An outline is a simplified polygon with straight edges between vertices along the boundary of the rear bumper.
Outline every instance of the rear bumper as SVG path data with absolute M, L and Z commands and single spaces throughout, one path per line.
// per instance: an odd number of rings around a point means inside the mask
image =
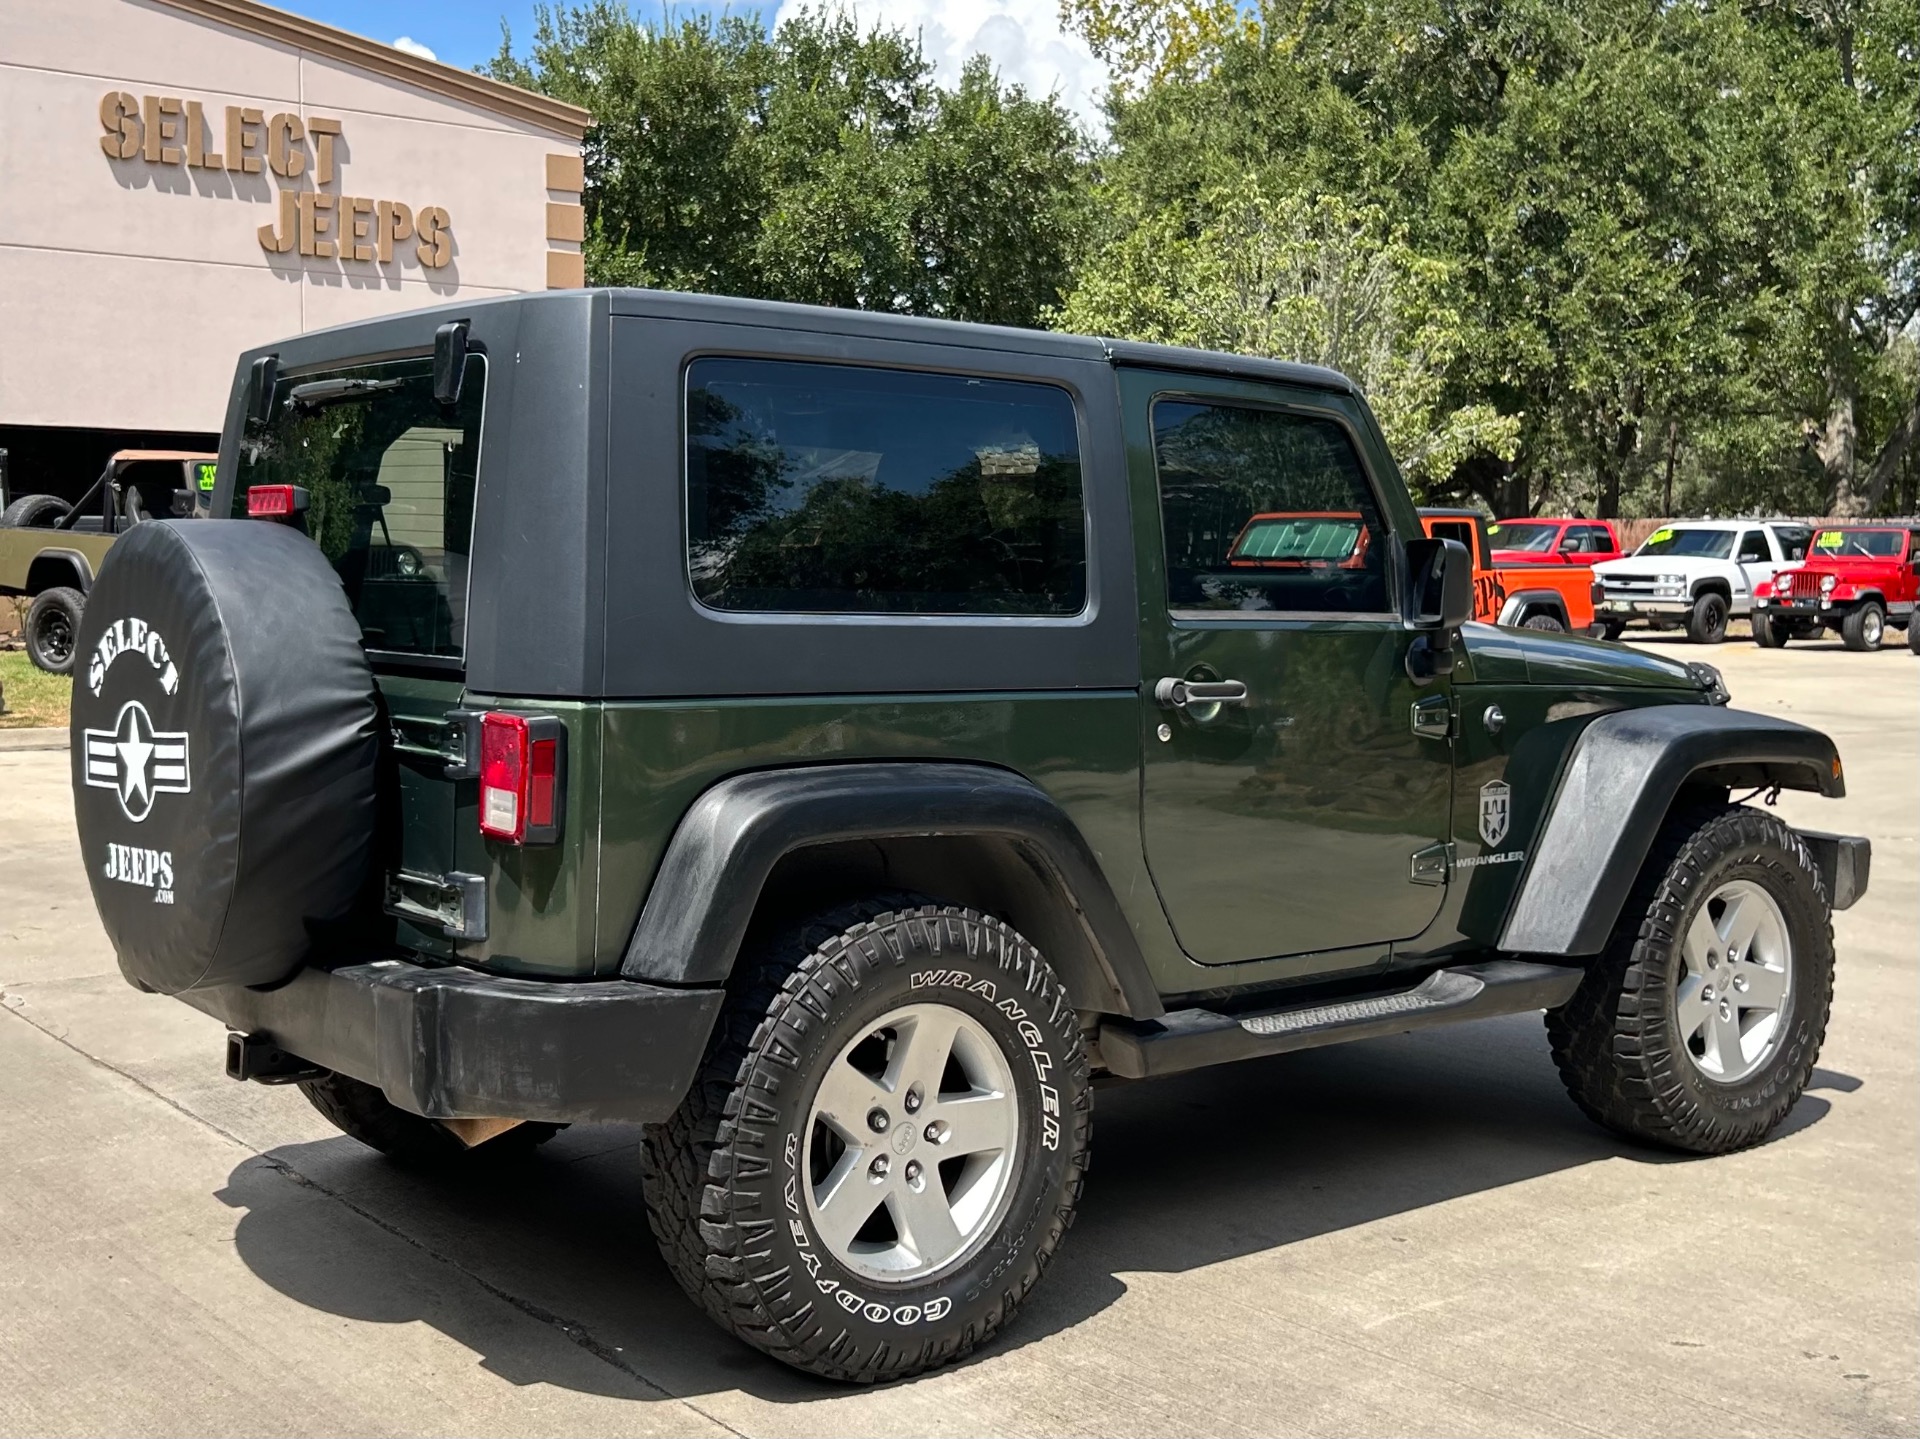
M 629 981 L 559 982 L 505 978 L 460 968 L 428 968 L 394 959 L 324 970 L 309 968 L 273 990 L 224 987 L 186 992 L 178 997 L 243 1033 L 263 1036 L 291 1055 L 377 1086 L 401 1109 L 435 1118 L 486 1117 L 556 1121 L 660 1121 L 670 1116 L 691 1084 L 725 993 L 717 989 L 675 989 Z

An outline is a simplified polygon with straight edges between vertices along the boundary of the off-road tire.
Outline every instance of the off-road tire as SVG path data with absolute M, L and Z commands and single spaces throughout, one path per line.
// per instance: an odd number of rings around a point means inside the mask
M 44 591 L 35 598 L 27 614 L 24 638 L 29 659 L 37 667 L 51 674 L 71 674 L 78 650 L 85 598 L 79 591 L 69 587 L 58 587 Z
M 70 504 L 56 496 L 40 494 L 29 494 L 15 499 L 0 512 L 0 528 L 23 528 L 47 524 L 65 517 L 71 510 Z
M 721 1327 L 790 1366 L 830 1379 L 860 1384 L 902 1378 L 955 1361 L 991 1339 L 1012 1317 L 1040 1277 L 1072 1221 L 1086 1166 L 1092 1116 L 1087 1062 L 1075 1012 L 1051 967 L 1026 939 L 1005 924 L 976 910 L 932 904 L 917 896 L 891 893 L 844 905 L 784 930 L 742 961 L 698 1078 L 673 1119 L 646 1131 L 642 1176 L 651 1226 L 675 1280 Z M 818 1239 L 792 1180 L 807 1183 L 795 1160 L 820 1075 L 861 1027 L 906 1002 L 948 1003 L 988 1027 L 1012 1063 L 1023 1111 L 1020 1164 L 1002 1220 L 978 1251 L 921 1282 L 881 1286 L 844 1267 Z
M 1600 626 L 1600 633 L 1598 637 L 1610 642 L 1619 642 L 1626 629 L 1626 622 L 1616 621 L 1601 621 Z
M 1908 647 L 1913 654 L 1920 655 L 1920 610 L 1909 620 L 1906 632 Z
M 1689 640 L 1699 644 L 1719 644 L 1725 640 L 1728 626 L 1729 608 L 1727 600 L 1717 592 L 1709 591 L 1697 597 L 1687 618 L 1686 627 Z
M 1564 633 L 1567 627 L 1555 616 L 1545 613 L 1537 613 L 1526 618 L 1520 626 L 1531 630 Z
M 1700 1154 L 1724 1153 L 1760 1143 L 1785 1119 L 1813 1074 L 1831 1007 L 1834 959 L 1829 901 L 1816 865 L 1794 830 L 1772 815 L 1745 806 L 1712 805 L 1675 812 L 1659 835 L 1603 953 L 1593 962 L 1573 999 L 1545 1017 L 1553 1056 L 1573 1101 L 1595 1122 L 1633 1140 Z M 1777 902 L 1789 929 L 1794 970 L 1780 1040 L 1764 1067 L 1744 1081 L 1723 1085 L 1701 1072 L 1677 1041 L 1674 996 L 1682 940 L 1695 909 L 1729 878 L 1755 881 Z
M 1847 650 L 1865 652 L 1878 651 L 1884 639 L 1886 623 L 1884 610 L 1878 602 L 1869 600 L 1848 611 L 1841 619 L 1841 636 Z
M 526 1122 L 470 1148 L 438 1122 L 416 1115 L 393 1105 L 378 1088 L 335 1072 L 321 1078 L 301 1081 L 297 1086 L 317 1111 L 347 1135 L 406 1167 L 425 1170 L 442 1169 L 465 1164 L 492 1163 L 526 1156 L 555 1135 L 563 1126 L 541 1122 Z
M 1755 617 L 1751 621 L 1752 636 L 1756 645 L 1763 648 L 1785 648 L 1792 636 L 1792 630 L 1789 622 L 1770 618 Z

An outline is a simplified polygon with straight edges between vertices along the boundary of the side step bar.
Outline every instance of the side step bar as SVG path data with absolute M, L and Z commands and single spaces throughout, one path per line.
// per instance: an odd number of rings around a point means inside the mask
M 1226 1062 L 1394 1034 L 1461 1021 L 1556 1007 L 1569 1000 L 1584 976 L 1581 968 L 1508 960 L 1501 960 L 1433 972 L 1413 989 L 1246 1015 L 1226 1015 L 1196 1008 L 1171 1012 L 1146 1026 L 1103 1023 L 1099 1040 L 1102 1059 L 1113 1073 L 1124 1078 L 1150 1078 Z

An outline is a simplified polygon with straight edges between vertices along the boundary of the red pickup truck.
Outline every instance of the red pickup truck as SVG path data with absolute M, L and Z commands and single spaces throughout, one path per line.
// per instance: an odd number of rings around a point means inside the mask
M 1554 563 L 1590 565 L 1622 557 L 1618 533 L 1612 522 L 1557 518 L 1527 518 L 1499 521 L 1486 528 L 1495 565 Z
M 1865 651 L 1879 649 L 1888 626 L 1906 631 L 1909 648 L 1920 654 L 1920 626 L 1914 623 L 1916 599 L 1920 597 L 1920 526 L 1905 524 L 1863 524 L 1823 528 L 1815 532 L 1804 561 L 1756 584 L 1752 612 L 1752 636 L 1761 647 L 1780 647 L 1793 638 L 1808 639 L 1825 629 L 1838 631 L 1847 649 Z

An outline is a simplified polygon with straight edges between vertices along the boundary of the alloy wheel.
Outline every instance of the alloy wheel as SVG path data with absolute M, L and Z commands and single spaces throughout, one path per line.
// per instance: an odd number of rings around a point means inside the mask
M 873 1281 L 892 1284 L 923 1279 L 967 1259 L 995 1231 L 1016 1177 L 1022 1118 L 1009 1060 L 986 1028 L 956 1007 L 926 1002 L 898 1008 L 868 1026 L 837 1055 L 814 1096 L 806 1128 L 805 1185 L 808 1210 L 823 1243 L 844 1266 Z
M 1782 1033 L 1792 986 L 1792 949 L 1785 918 L 1773 897 L 1756 882 L 1732 879 L 1714 890 L 1697 909 L 1682 941 L 1684 968 L 1674 991 L 1678 1037 L 1695 1067 L 1708 1078 L 1726 1084 L 1742 1082 L 1770 1062 Z

